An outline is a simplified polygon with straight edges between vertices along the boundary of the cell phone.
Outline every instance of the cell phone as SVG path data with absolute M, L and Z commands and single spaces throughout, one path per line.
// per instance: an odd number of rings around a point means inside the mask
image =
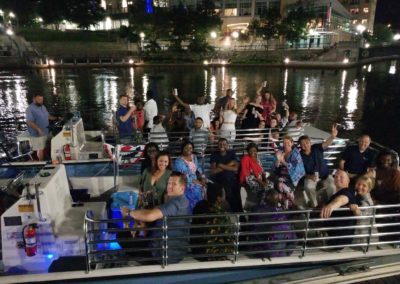
M 264 81 L 263 83 L 263 87 L 266 87 L 267 85 L 267 81 Z
M 173 94 L 176 96 L 178 96 L 178 92 L 177 88 L 174 88 L 173 90 Z

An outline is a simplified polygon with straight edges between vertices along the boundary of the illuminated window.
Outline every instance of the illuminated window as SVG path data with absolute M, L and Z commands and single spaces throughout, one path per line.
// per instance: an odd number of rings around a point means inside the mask
M 368 21 L 367 19 L 362 19 L 361 22 L 361 24 L 366 25 Z
M 363 12 L 365 13 L 369 13 L 369 8 L 363 8 Z
M 353 14 L 359 14 L 359 8 L 352 8 L 351 10 L 350 8 L 350 13 Z
M 352 24 L 356 25 L 354 24 L 357 24 L 358 21 L 357 20 L 353 20 L 352 23 Z

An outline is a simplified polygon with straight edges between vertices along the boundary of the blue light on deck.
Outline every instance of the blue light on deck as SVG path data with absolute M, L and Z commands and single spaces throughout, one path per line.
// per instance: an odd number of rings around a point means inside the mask
M 146 13 L 151 14 L 153 14 L 153 1 L 151 0 L 146 0 Z
M 55 256 L 52 254 L 47 254 L 47 258 L 50 259 L 51 259 Z

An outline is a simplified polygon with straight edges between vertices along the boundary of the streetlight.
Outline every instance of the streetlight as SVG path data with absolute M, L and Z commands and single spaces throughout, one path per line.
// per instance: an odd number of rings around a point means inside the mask
M 235 40 L 236 39 L 239 37 L 239 33 L 237 31 L 233 31 L 235 32 L 232 32 L 232 36 Z
M 145 49 L 144 48 L 144 43 L 145 33 L 144 32 L 140 32 L 139 37 L 140 35 L 141 41 L 141 50 Z
M 395 41 L 400 40 L 400 34 L 398 33 L 396 33 L 393 37 L 393 38 Z
M 13 12 L 9 12 L 9 17 L 11 18 L 15 18 L 15 14 Z
M 284 60 L 284 63 L 287 64 L 290 62 L 290 58 L 286 57 Z
M 361 34 L 366 30 L 366 27 L 363 25 L 360 24 L 356 26 L 356 30 Z
M 14 35 L 14 33 L 12 29 L 8 28 L 6 31 L 6 34 L 10 36 Z
M 210 36 L 212 39 L 216 39 L 217 37 L 217 33 L 215 31 L 211 31 L 213 32 L 210 32 Z
M 3 10 L 0 9 L 0 16 L 4 16 L 4 14 Z

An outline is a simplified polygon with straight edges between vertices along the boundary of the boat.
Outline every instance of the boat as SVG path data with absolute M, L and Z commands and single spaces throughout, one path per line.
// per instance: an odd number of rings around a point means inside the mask
M 145 241 L 140 238 L 126 240 L 116 239 L 117 232 L 137 230 L 132 225 L 132 220 L 123 219 L 118 215 L 120 206 L 135 207 L 138 191 L 139 166 L 136 162 L 124 166 L 123 157 L 132 151 L 135 162 L 140 160 L 141 145 L 131 146 L 130 151 L 122 152 L 123 145 L 115 145 L 109 156 L 105 156 L 103 140 L 97 141 L 92 147 L 85 148 L 86 138 L 82 120 L 74 119 L 54 139 L 52 157 L 61 163 L 49 164 L 41 162 L 9 162 L 0 166 L 0 186 L 7 195 L 14 196 L 15 201 L 1 216 L 2 256 L 4 275 L 0 277 L 0 282 L 11 283 L 17 282 L 66 281 L 70 283 L 82 281 L 96 281 L 100 278 L 117 281 L 121 277 L 131 280 L 158 277 L 162 282 L 191 281 L 200 282 L 209 281 L 221 283 L 253 279 L 258 276 L 270 277 L 302 270 L 317 269 L 362 260 L 368 260 L 400 255 L 399 205 L 380 205 L 360 209 L 373 211 L 371 215 L 349 218 L 356 220 L 369 220 L 371 224 L 362 226 L 368 233 L 340 237 L 347 239 L 361 238 L 362 242 L 343 245 L 329 245 L 325 241 L 336 237 L 327 237 L 326 233 L 338 227 L 321 226 L 317 210 L 300 210 L 281 212 L 289 229 L 268 231 L 255 231 L 254 228 L 281 223 L 283 220 L 253 221 L 253 216 L 263 216 L 270 219 L 272 213 L 235 213 L 222 215 L 228 221 L 225 225 L 208 223 L 188 226 L 184 229 L 204 229 L 207 233 L 180 237 L 194 239 L 223 239 L 221 243 L 209 242 L 198 244 L 191 243 L 185 247 L 188 251 L 184 259 L 175 264 L 169 252 L 177 247 L 168 247 L 169 232 L 177 228 L 167 226 L 167 220 L 179 218 L 218 220 L 221 215 L 209 215 L 174 217 L 164 217 L 162 227 L 139 229 L 143 231 L 160 230 L 163 236 L 155 240 L 161 244 L 158 248 L 121 249 L 120 241 L 139 243 Z M 237 130 L 236 139 L 232 144 L 239 156 L 243 155 L 247 142 L 260 138 L 260 130 Z M 263 137 L 258 141 L 260 159 L 266 169 L 271 167 L 273 152 L 267 142 L 267 133 L 261 133 Z M 348 141 L 344 139 L 337 139 L 325 154 L 332 169 L 339 154 Z M 252 238 L 256 234 L 267 235 L 292 233 L 292 237 L 282 240 L 265 240 L 260 243 L 271 245 L 267 250 L 254 248 L 261 241 Z M 329 134 L 307 124 L 301 132 L 309 135 L 315 142 L 325 140 Z M 158 251 L 158 256 L 151 259 L 152 264 L 141 264 L 141 258 L 128 256 L 133 251 Z M 199 154 L 206 173 L 209 168 L 209 156 L 216 146 L 215 142 L 209 142 Z M 274 256 L 273 244 L 285 244 L 286 248 L 278 248 L 287 255 Z M 65 143 L 71 143 L 71 160 L 66 160 L 63 150 Z M 216 233 L 208 229 L 222 226 L 227 229 L 222 232 Z M 384 233 L 375 230 L 386 227 L 395 229 Z M 246 190 L 242 189 L 243 205 L 247 202 Z M 183 133 L 169 133 L 170 137 L 182 137 Z M 204 249 L 222 248 L 213 253 Z M 375 239 L 389 236 L 389 240 L 381 241 Z M 124 228 L 122 223 L 127 223 L 132 227 Z M 90 133 L 94 137 L 102 133 Z M 377 149 L 382 146 L 374 144 Z M 195 254 L 196 248 L 201 250 Z

